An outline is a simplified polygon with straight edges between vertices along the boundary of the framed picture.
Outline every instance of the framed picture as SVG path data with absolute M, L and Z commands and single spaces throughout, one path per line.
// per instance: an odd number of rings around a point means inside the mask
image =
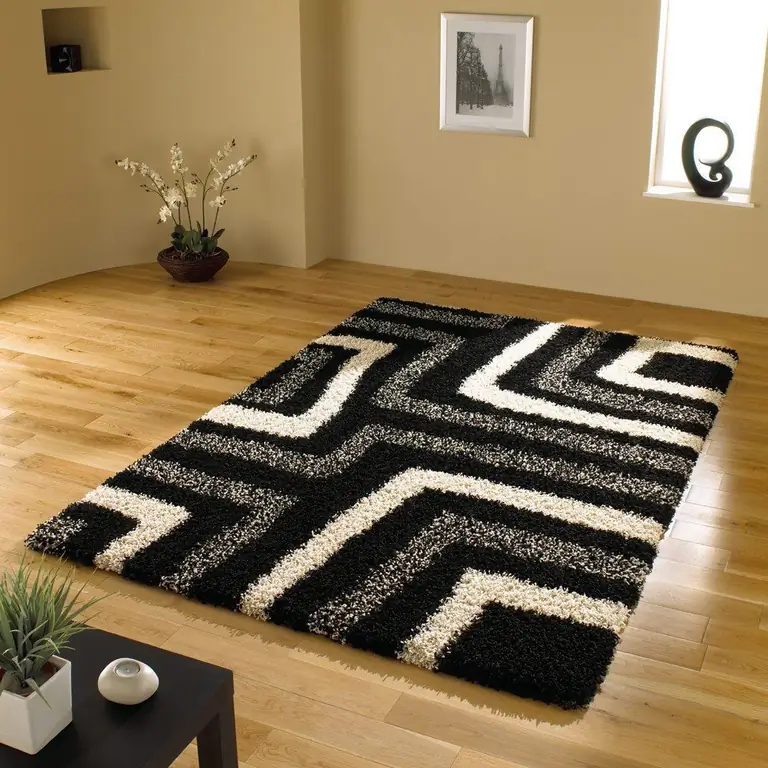
M 441 130 L 500 133 L 528 137 L 530 133 L 534 20 L 532 16 L 508 16 L 457 14 L 442 14 L 441 98 Z

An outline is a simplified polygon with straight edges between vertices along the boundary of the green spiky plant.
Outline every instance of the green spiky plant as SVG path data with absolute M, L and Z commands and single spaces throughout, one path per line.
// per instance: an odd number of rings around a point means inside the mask
M 72 594 L 74 568 L 63 574 L 60 563 L 56 568 L 46 568 L 44 561 L 35 568 L 23 559 L 15 571 L 5 571 L 0 582 L 0 693 L 7 691 L 24 696 L 36 692 L 46 701 L 39 687 L 52 676 L 48 665 L 52 657 L 70 648 L 69 640 L 87 628 L 82 622 L 83 614 L 102 598 L 92 599 L 78 606 L 85 584 Z

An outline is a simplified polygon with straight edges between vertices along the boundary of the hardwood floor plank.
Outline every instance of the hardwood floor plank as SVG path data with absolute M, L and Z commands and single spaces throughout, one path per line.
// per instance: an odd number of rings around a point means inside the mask
M 672 538 L 704 545 L 710 547 L 723 549 L 732 553 L 753 550 L 762 551 L 766 544 L 762 539 L 735 531 L 686 520 L 676 519 L 671 532 Z
M 50 437 L 43 435 L 37 435 L 21 445 L 30 452 L 45 454 L 58 459 L 73 460 L 91 467 L 103 469 L 113 474 L 123 469 L 130 463 L 132 451 L 128 449 L 121 451 L 102 449 L 95 447 L 72 445 L 69 437 Z M 146 449 L 140 451 L 139 456 L 147 452 L 149 444 Z M 93 435 L 99 435 L 94 430 Z
M 357 756 L 399 768 L 446 768 L 452 765 L 459 751 L 458 745 L 382 721 L 373 719 L 272 687 L 255 683 L 236 676 L 236 696 L 240 713 L 246 717 Z
M 630 621 L 630 627 L 697 643 L 701 643 L 709 621 L 709 617 L 656 605 L 648 601 L 642 601 Z
M 709 760 L 706 747 L 723 756 L 730 752 L 733 759 L 741 764 L 760 764 L 768 750 L 768 729 L 763 722 L 713 709 L 699 702 L 679 699 L 673 700 L 663 694 L 648 690 L 641 690 L 631 685 L 627 687 L 617 680 L 605 682 L 600 696 L 596 700 L 594 709 L 618 721 L 626 719 L 635 727 L 627 733 L 628 738 L 642 738 L 642 731 L 664 733 L 678 745 L 695 744 L 701 748 L 701 756 Z M 692 747 L 691 754 L 697 750 Z
M 658 551 L 660 557 L 677 562 L 699 567 L 717 570 L 724 570 L 729 559 L 730 553 L 727 549 L 719 548 L 708 545 L 685 541 L 674 538 L 667 538 L 660 543 Z
M 583 720 L 576 718 L 570 726 L 559 725 L 549 729 L 544 721 L 537 724 L 513 718 L 499 718 L 471 712 L 442 703 L 427 701 L 404 694 L 387 717 L 387 722 L 441 739 L 450 739 L 462 747 L 531 768 L 575 768 L 583 766 L 594 768 L 614 768 L 620 764 L 625 768 L 636 768 L 658 764 L 642 757 L 636 760 L 640 740 L 634 741 L 628 735 L 628 722 L 622 723 L 621 732 L 626 734 L 628 741 L 620 744 L 619 727 L 609 727 L 604 735 L 611 740 L 604 748 L 594 747 L 587 743 L 570 742 L 565 732 L 579 734 Z
M 10 412 L 8 415 L 19 414 L 33 417 L 46 418 L 54 418 L 58 421 L 79 426 L 84 426 L 102 415 L 103 411 L 101 407 L 96 405 L 89 409 L 71 406 L 72 398 L 56 398 L 46 397 L 30 388 L 19 388 L 15 385 L 0 391 L 0 407 Z
M 268 736 L 272 729 L 236 715 L 235 720 L 236 735 L 238 748 L 238 768 L 252 768 L 245 761 L 245 757 L 251 755 Z M 185 749 L 183 754 L 172 764 L 170 768 L 199 768 L 197 748 L 194 742 Z
M 737 495 L 730 491 L 693 485 L 689 490 L 686 498 L 687 502 L 709 507 L 731 511 L 737 508 L 749 507 L 768 516 L 768 512 L 764 505 L 764 499 L 761 494 L 754 494 L 742 492 Z
M 692 484 L 697 486 L 714 489 L 719 489 L 722 485 L 725 477 L 724 473 L 697 466 L 694 470 L 691 479 Z
M 748 653 L 761 654 L 768 652 L 768 636 L 764 629 L 756 628 L 736 627 L 727 623 L 722 623 L 712 619 L 708 625 L 703 641 L 706 645 Z
M 341 677 L 327 670 L 288 657 L 287 649 L 265 643 L 258 638 L 247 636 L 225 638 L 220 635 L 215 636 L 194 627 L 185 627 L 174 634 L 164 645 L 166 649 L 216 664 L 226 664 L 244 678 L 259 683 L 263 683 L 295 694 L 331 704 L 335 707 L 376 719 L 382 719 L 396 702 L 400 694 L 384 686 L 348 677 Z
M 765 652 L 755 653 L 746 653 L 740 649 L 734 650 L 713 646 L 708 648 L 701 669 L 710 673 L 750 685 L 760 686 L 763 690 L 768 689 L 768 656 Z
M 31 460 L 32 456 L 41 456 L 41 454 L 33 454 L 24 458 L 11 470 L 4 472 L 0 476 L 0 487 L 13 491 L 18 488 L 23 488 L 25 493 L 39 493 L 41 497 L 62 494 L 66 497 L 83 495 L 94 485 L 87 480 L 79 478 L 74 472 L 69 475 L 48 474 L 28 466 L 25 462 Z M 102 470 L 92 470 L 88 474 L 91 478 L 98 473 L 107 474 Z M 62 462 L 65 460 L 46 457 L 49 462 Z
M 619 647 L 622 652 L 660 661 L 691 669 L 700 669 L 706 647 L 700 643 L 630 626 L 623 633 Z
M 719 570 L 700 568 L 682 563 L 658 558 L 648 582 L 661 581 L 750 602 L 761 603 L 768 603 L 768 583 L 763 581 L 736 574 L 729 573 Z
M 768 521 L 762 515 L 740 510 L 730 511 L 693 504 L 683 503 L 678 510 L 675 520 L 692 522 L 746 535 L 768 540 Z
M 220 397 L 223 400 L 245 387 L 252 379 L 248 376 L 231 377 L 227 375 L 216 375 L 190 370 L 160 366 L 147 376 L 155 380 L 175 385 L 177 387 L 184 385 L 213 390 L 221 393 Z
M 500 759 L 483 753 L 468 749 L 462 749 L 452 768 L 527 768 L 523 764 Z M 620 760 L 614 764 L 616 768 L 620 768 Z M 562 763 L 557 764 L 562 766 Z
M 145 362 L 124 360 L 117 355 L 102 356 L 93 354 L 75 347 L 78 342 L 77 337 L 57 337 L 52 334 L 46 334 L 46 341 L 41 341 L 32 334 L 10 334 L 0 338 L 0 348 L 61 361 L 100 368 L 105 368 L 110 371 L 118 371 L 133 375 L 143 375 L 157 366 Z
M 169 768 L 199 768 L 198 755 L 196 745 L 192 744 L 182 754 Z M 251 765 L 238 760 L 238 764 L 237 768 L 252 768 Z
M 707 671 L 692 670 L 674 665 L 624 653 L 619 651 L 611 668 L 611 679 L 644 690 L 649 690 L 667 697 L 705 705 L 713 710 L 729 712 L 746 719 L 768 723 L 768 700 L 763 688 L 710 675 Z
M 119 611 L 112 611 L 99 605 L 97 614 L 88 623 L 92 627 L 123 636 L 139 642 L 157 646 L 162 646 L 181 626 L 156 616 L 148 616 L 141 612 L 130 612 L 123 609 Z
M 21 444 L 25 446 L 31 441 L 43 437 L 65 440 L 72 445 L 83 448 L 101 448 L 107 451 L 124 451 L 131 456 L 145 449 L 145 444 L 137 440 L 116 436 L 97 434 L 84 427 L 56 419 L 57 411 L 49 411 L 48 415 L 42 416 L 33 416 L 19 413 L 15 413 L 5 417 L 0 423 L 11 427 L 24 429 L 33 432 L 34 436 Z
M 255 768 L 379 768 L 384 764 L 373 760 L 369 760 L 274 728 L 245 762 Z

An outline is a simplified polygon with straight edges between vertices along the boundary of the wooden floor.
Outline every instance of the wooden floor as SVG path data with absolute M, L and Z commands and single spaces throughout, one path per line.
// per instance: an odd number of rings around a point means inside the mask
M 344 262 L 327 262 L 308 271 L 233 263 L 214 284 L 184 286 L 171 283 L 155 264 L 92 273 L 39 288 L 0 302 L 0 556 L 4 565 L 16 562 L 24 534 L 65 506 L 374 298 L 391 296 L 735 347 L 743 357 L 733 386 L 697 471 L 601 693 L 587 713 L 570 714 L 302 635 L 99 573 L 92 578 L 89 594 L 115 593 L 98 606 L 92 625 L 231 668 L 236 672 L 238 735 L 242 765 L 275 768 L 289 766 L 431 768 L 703 768 L 711 766 L 757 768 L 768 764 L 768 544 L 768 321 Z M 193 746 L 176 765 L 197 766 Z

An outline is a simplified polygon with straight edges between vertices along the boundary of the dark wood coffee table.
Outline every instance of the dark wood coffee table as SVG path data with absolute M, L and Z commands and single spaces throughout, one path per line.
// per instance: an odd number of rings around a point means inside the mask
M 232 671 L 97 630 L 89 630 L 73 639 L 74 649 L 64 654 L 72 663 L 73 709 L 74 721 L 36 756 L 30 756 L 0 745 L 0 768 L 167 768 L 196 737 L 200 768 L 238 768 L 235 732 Z M 160 687 L 155 696 L 143 704 L 132 707 L 120 706 L 107 701 L 97 692 L 98 675 L 108 663 L 119 657 L 135 658 L 150 665 L 160 677 Z

